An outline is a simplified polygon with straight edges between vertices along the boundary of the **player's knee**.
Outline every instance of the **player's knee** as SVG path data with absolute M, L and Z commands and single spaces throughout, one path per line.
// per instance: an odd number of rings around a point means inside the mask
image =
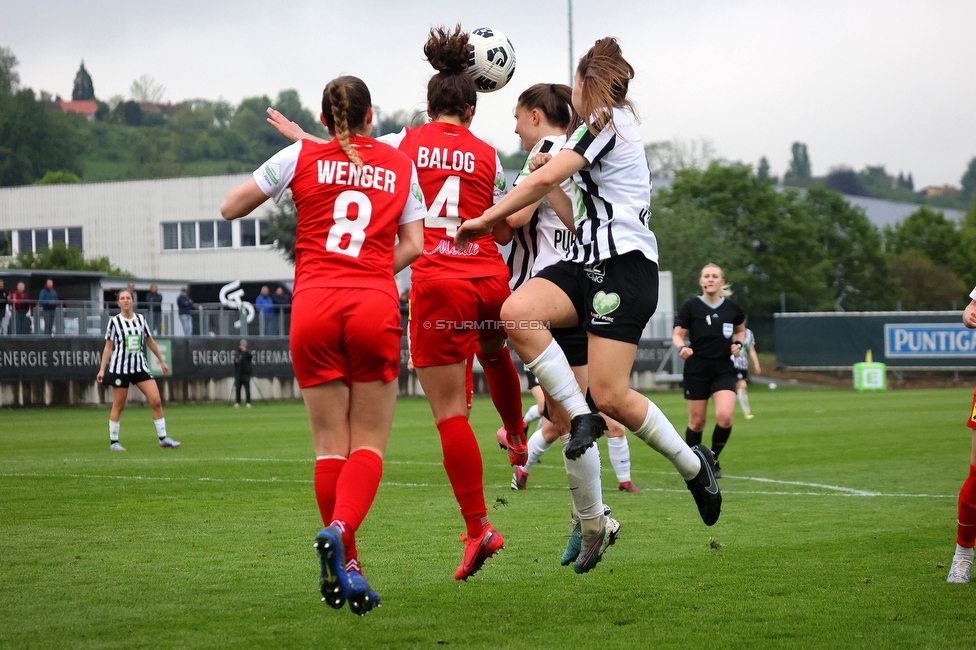
M 525 307 L 524 302 L 518 297 L 513 295 L 506 299 L 501 308 L 500 313 L 500 319 L 503 321 L 518 321 L 524 318 Z

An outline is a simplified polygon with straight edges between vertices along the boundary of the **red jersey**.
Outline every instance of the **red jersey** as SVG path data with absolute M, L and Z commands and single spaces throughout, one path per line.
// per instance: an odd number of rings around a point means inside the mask
M 470 278 L 503 275 L 508 278 L 509 271 L 491 235 L 472 240 L 465 251 L 454 250 L 453 241 L 461 221 L 479 217 L 505 194 L 505 178 L 498 156 L 493 148 L 476 137 L 466 127 L 443 122 L 432 122 L 382 137 L 383 141 L 396 145 L 415 163 L 420 183 L 428 208 L 425 220 L 423 253 L 412 265 L 412 278 L 419 280 L 442 278 Z
M 350 141 L 364 163 L 361 171 L 343 152 L 337 140 L 324 144 L 302 139 L 271 158 L 252 175 L 264 193 L 278 201 L 287 187 L 291 187 L 298 214 L 295 251 L 296 265 L 294 293 L 309 287 L 352 287 L 381 289 L 396 297 L 398 293 L 394 278 L 394 244 L 399 225 L 423 218 L 426 212 L 414 165 L 405 154 L 390 146 L 370 138 L 351 136 Z

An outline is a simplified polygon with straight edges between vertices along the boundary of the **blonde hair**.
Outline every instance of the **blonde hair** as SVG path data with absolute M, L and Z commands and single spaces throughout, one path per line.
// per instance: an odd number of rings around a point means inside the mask
M 719 293 L 720 297 L 729 297 L 733 295 L 733 292 L 730 284 L 726 283 L 721 286 Z M 700 275 L 708 268 L 712 268 L 717 269 L 724 282 L 724 273 L 721 267 L 713 263 L 707 263 L 702 269 Z

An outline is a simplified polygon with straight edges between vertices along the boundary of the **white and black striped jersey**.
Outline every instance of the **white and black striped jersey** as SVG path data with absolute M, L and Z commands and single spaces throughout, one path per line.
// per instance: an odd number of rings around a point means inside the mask
M 573 177 L 578 187 L 576 223 L 578 242 L 571 247 L 567 259 L 589 266 L 607 258 L 638 250 L 650 261 L 658 262 L 658 249 L 655 234 L 649 229 L 651 182 L 641 137 L 630 113 L 615 106 L 612 110 L 612 120 L 595 137 L 583 123 L 563 146 L 585 157 L 588 163 Z
M 745 331 L 745 336 L 739 357 L 732 355 L 731 354 L 734 367 L 740 370 L 748 370 L 749 359 L 748 358 L 748 352 L 751 346 L 753 346 L 755 342 L 753 333 L 748 327 Z
M 134 313 L 133 319 L 126 319 L 120 313 L 110 319 L 104 339 L 113 341 L 113 349 L 106 372 L 117 374 L 127 374 L 149 371 L 148 365 L 144 352 L 145 339 L 152 336 L 146 320 L 142 314 Z
M 511 272 L 510 287 L 513 291 L 528 279 L 534 276 L 541 270 L 563 259 L 576 239 L 575 233 L 565 227 L 549 204 L 548 200 L 544 198 L 529 221 L 514 231 L 512 244 L 507 263 Z M 524 165 L 513 185 L 517 185 L 521 179 L 529 175 L 529 164 L 532 157 L 538 153 L 557 153 L 566 142 L 566 136 L 546 136 L 537 143 L 529 153 Z M 578 194 L 574 181 L 570 177 L 559 186 L 574 201 Z

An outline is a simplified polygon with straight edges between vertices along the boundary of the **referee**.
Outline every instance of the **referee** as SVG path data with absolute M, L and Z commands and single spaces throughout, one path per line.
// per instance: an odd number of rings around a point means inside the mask
M 144 316 L 133 312 L 134 301 L 132 291 L 123 288 L 118 295 L 119 314 L 110 319 L 106 334 L 100 369 L 97 376 L 97 381 L 113 388 L 113 403 L 109 421 L 110 447 L 111 451 L 126 451 L 119 441 L 120 415 L 125 406 L 130 384 L 135 384 L 145 395 L 150 405 L 161 448 L 176 448 L 182 444 L 168 437 L 157 384 L 148 371 L 148 366 L 144 351 L 144 345 L 148 346 L 160 362 L 164 375 L 169 375 L 169 369 L 157 347 Z
M 688 446 L 700 445 L 706 422 L 709 396 L 714 403 L 716 423 L 714 428 L 711 448 L 716 458 L 715 477 L 722 477 L 718 459 L 731 434 L 736 396 L 737 374 L 731 358 L 740 356 L 745 329 L 745 312 L 729 298 L 732 293 L 725 281 L 721 268 L 713 264 L 707 264 L 701 271 L 699 283 L 702 288 L 702 295 L 685 302 L 676 316 L 672 342 L 685 362 L 683 385 L 689 413 L 689 421 L 685 436 Z

